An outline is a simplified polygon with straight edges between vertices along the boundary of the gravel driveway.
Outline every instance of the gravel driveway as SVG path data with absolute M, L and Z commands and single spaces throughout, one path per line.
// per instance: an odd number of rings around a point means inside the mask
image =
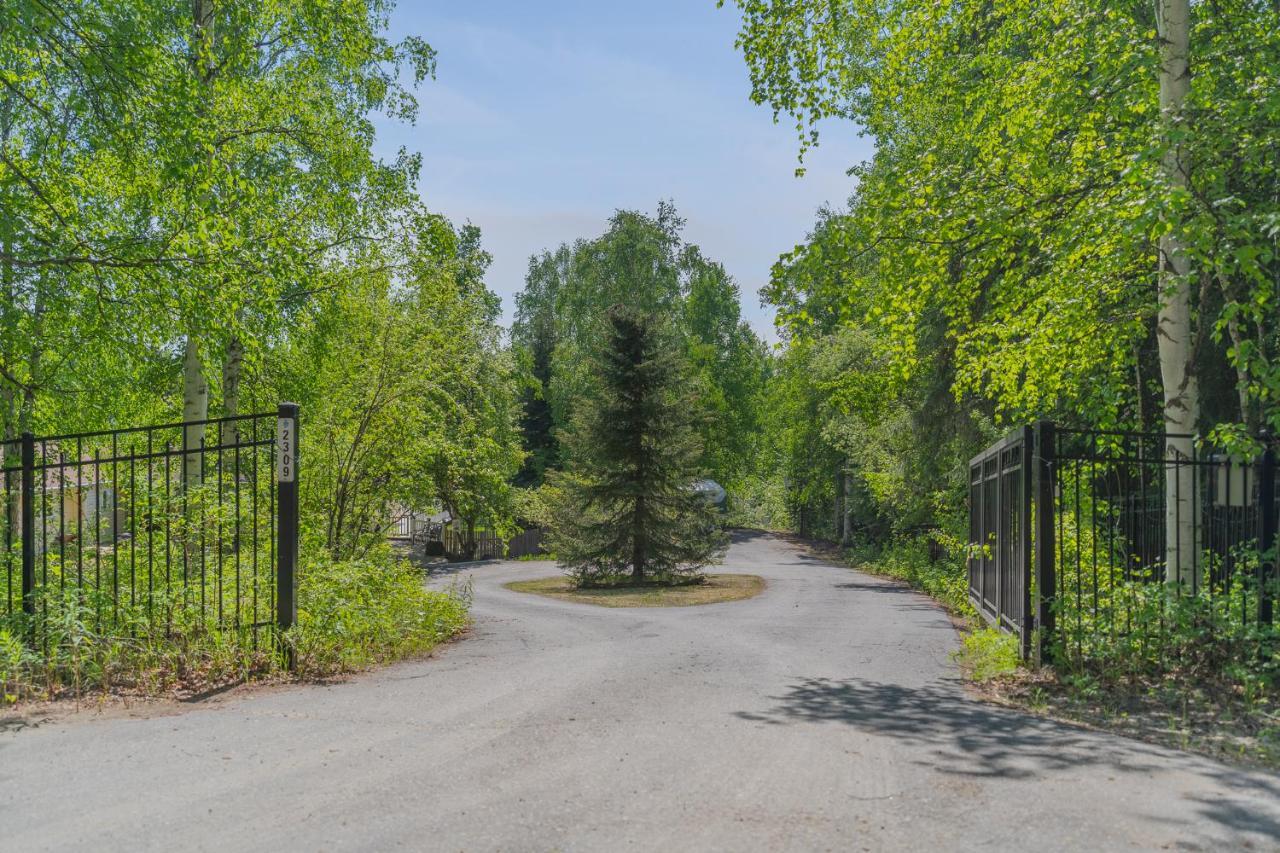
M 775 538 L 740 534 L 723 570 L 761 574 L 770 585 L 750 601 L 681 609 L 606 609 L 508 592 L 502 582 L 554 574 L 549 563 L 496 563 L 468 569 L 476 589 L 475 633 L 429 660 L 407 663 L 339 684 L 263 691 L 169 716 L 100 719 L 86 713 L 67 722 L 0 730 L 0 850 L 118 850 L 841 850 L 1280 849 L 1280 778 L 999 709 L 967 698 L 949 656 L 958 639 L 949 619 L 928 599 L 881 580 L 822 562 Z

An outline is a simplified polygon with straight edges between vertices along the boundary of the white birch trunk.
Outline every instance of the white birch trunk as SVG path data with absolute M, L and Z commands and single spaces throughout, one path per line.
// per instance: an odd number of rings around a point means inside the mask
M 204 421 L 208 419 L 208 387 L 203 368 L 198 337 L 189 331 L 185 339 L 183 359 L 183 422 Z M 191 60 L 193 72 L 201 83 L 208 88 L 214 42 L 214 0 L 192 0 L 192 51 Z M 188 488 L 200 486 L 202 479 L 204 425 L 184 427 L 183 444 L 186 451 L 183 468 L 183 484 Z
M 1164 397 L 1164 423 L 1167 433 L 1195 434 L 1200 414 L 1200 398 L 1196 374 L 1190 261 L 1176 220 L 1159 240 L 1157 336 Z M 1197 530 L 1196 479 L 1193 465 L 1175 462 L 1194 458 L 1194 439 L 1186 437 L 1173 437 L 1166 439 L 1166 579 L 1194 591 L 1198 581 L 1195 575 Z M 1155 0 L 1160 44 L 1159 98 L 1166 142 L 1171 139 L 1171 131 L 1178 125 L 1190 87 L 1190 0 Z M 1182 145 L 1169 143 L 1162 162 L 1162 172 L 1170 190 L 1188 187 L 1188 172 Z
M 224 415 L 228 418 L 236 418 L 239 414 L 239 391 L 243 365 L 244 349 L 243 345 L 238 337 L 233 336 L 227 346 L 222 373 L 222 386 Z M 238 443 L 239 435 L 238 422 L 228 421 L 223 424 L 221 435 L 221 443 L 225 446 L 232 446 Z

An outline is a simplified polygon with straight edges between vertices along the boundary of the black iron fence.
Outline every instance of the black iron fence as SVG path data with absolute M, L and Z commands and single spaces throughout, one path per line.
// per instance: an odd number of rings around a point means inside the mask
M 219 630 L 245 630 L 256 641 L 261 630 L 291 627 L 296 610 L 294 578 L 297 553 L 297 407 L 287 403 L 274 413 L 86 433 L 39 437 L 28 435 L 4 444 L 0 484 L 5 505 L 0 527 L 0 624 L 18 625 L 39 648 L 58 644 L 74 622 L 98 636 L 137 637 Z
M 1085 660 L 1121 650 L 1161 656 L 1172 624 L 1191 616 L 1206 630 L 1240 634 L 1272 626 L 1277 585 L 1276 446 L 1268 439 L 1256 453 L 1216 447 L 1187 435 L 1067 429 L 1045 423 L 1018 431 L 971 461 L 969 585 L 974 606 L 992 623 L 1021 636 L 1025 653 L 1035 640 L 1039 651 Z
M 970 599 L 974 606 L 989 622 L 1018 635 L 1025 655 L 1031 640 L 1031 585 L 1023 568 L 1031 552 L 1031 488 L 1033 436 L 1029 428 L 1017 431 L 970 461 L 970 542 L 975 544 L 968 562 Z

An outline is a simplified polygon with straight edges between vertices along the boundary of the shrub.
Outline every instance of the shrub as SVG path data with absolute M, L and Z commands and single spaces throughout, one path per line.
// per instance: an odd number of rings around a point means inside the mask
M 968 599 L 967 574 L 963 558 L 954 556 L 956 549 L 934 560 L 927 537 L 918 537 L 897 539 L 882 547 L 864 545 L 851 548 L 847 554 L 857 566 L 872 573 L 898 578 L 937 599 L 954 612 L 967 615 L 973 612 Z
M 335 563 L 319 562 L 305 567 L 300 573 L 298 622 L 289 638 L 295 650 L 297 668 L 300 674 L 317 675 L 348 671 L 425 652 L 460 632 L 468 623 L 470 587 L 455 587 L 445 592 L 425 589 L 421 572 L 402 560 L 393 559 L 385 548 L 371 557 Z

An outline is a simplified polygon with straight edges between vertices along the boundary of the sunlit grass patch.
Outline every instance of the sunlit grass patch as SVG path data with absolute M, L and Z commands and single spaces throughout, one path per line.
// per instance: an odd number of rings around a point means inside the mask
M 962 639 L 962 648 L 953 654 L 961 668 L 969 678 L 975 681 L 984 681 L 1018 672 L 1020 662 L 1020 653 L 1017 637 L 991 628 L 980 628 L 965 635 Z

